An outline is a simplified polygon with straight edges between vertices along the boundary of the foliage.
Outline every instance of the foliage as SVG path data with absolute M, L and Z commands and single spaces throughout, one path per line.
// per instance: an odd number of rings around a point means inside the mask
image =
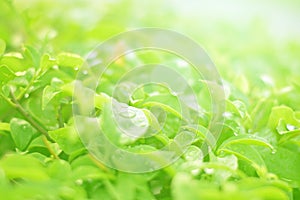
M 129 102 L 124 102 L 122 94 L 113 95 L 113 89 L 123 73 L 131 69 L 131 65 L 136 63 L 145 64 L 157 61 L 171 65 L 188 78 L 194 78 L 190 65 L 182 70 L 182 61 L 173 56 L 148 51 L 137 53 L 132 57 L 125 57 L 111 64 L 112 72 L 105 74 L 96 90 L 95 99 L 96 115 L 102 123 L 102 128 L 110 132 L 109 138 L 121 148 L 142 153 L 158 149 L 174 140 L 184 140 L 175 134 L 180 130 L 189 131 L 195 137 L 193 142 L 176 162 L 160 170 L 142 174 L 132 174 L 118 171 L 105 166 L 87 151 L 76 132 L 72 111 L 74 82 L 86 55 L 92 47 L 116 33 L 124 30 L 132 24 L 136 27 L 143 26 L 157 26 L 170 28 L 179 19 L 175 12 L 164 13 L 154 8 L 167 7 L 162 3 L 148 3 L 149 10 L 138 18 L 136 7 L 141 7 L 141 3 L 130 1 L 105 2 L 101 4 L 94 1 L 76 1 L 76 6 L 81 7 L 81 12 L 67 1 L 57 1 L 61 6 L 54 6 L 52 1 L 33 1 L 28 8 L 23 2 L 0 1 L 1 13 L 0 34 L 0 95 L 0 196 L 8 200 L 29 199 L 96 199 L 172 199 L 176 200 L 189 199 L 254 199 L 300 199 L 300 104 L 299 64 L 300 40 L 286 40 L 277 43 L 258 22 L 251 23 L 243 36 L 235 25 L 218 22 L 201 30 L 196 28 L 188 33 L 207 46 L 223 78 L 226 91 L 226 107 L 224 127 L 215 147 L 209 148 L 210 140 L 205 133 L 212 114 L 211 108 L 207 104 L 207 92 L 200 82 L 194 82 L 192 86 L 201 100 L 199 104 L 204 110 L 199 122 L 202 128 L 198 132 L 185 124 L 174 94 L 162 86 L 147 86 L 136 91 Z M 145 139 L 139 138 L 122 138 L 115 129 L 115 124 L 109 120 L 111 112 L 105 105 L 113 99 L 126 104 L 145 116 L 144 120 L 159 133 L 154 137 Z M 180 24 L 184 30 L 192 24 L 185 18 L 181 19 L 185 22 Z M 126 89 L 132 87 L 129 83 L 122 86 Z M 220 38 L 219 32 L 225 35 Z M 160 19 L 166 15 L 165 21 Z

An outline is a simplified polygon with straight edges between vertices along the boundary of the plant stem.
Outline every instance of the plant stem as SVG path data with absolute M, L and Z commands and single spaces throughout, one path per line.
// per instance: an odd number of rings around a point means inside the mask
M 49 143 L 49 141 L 53 142 L 53 141 L 50 137 L 47 130 L 37 123 L 28 112 L 24 109 L 16 98 L 12 91 L 10 91 L 10 94 L 12 98 L 12 102 L 13 102 L 15 106 L 14 106 L 18 111 L 19 113 L 23 115 L 28 122 L 38 131 L 43 134 L 42 139 L 44 143 L 49 151 L 53 156 L 55 159 L 59 159 L 59 158 L 56 154 L 51 147 Z
M 119 194 L 116 190 L 115 188 L 109 180 L 105 180 L 103 181 L 106 188 L 109 192 L 114 198 L 115 200 L 119 200 L 121 199 Z
M 42 139 L 43 141 L 49 151 L 53 156 L 55 159 L 59 159 L 58 155 L 56 154 L 50 145 L 48 140 L 46 136 L 44 135 L 43 134 Z
M 20 94 L 15 98 L 19 101 L 20 101 L 32 86 L 33 85 L 35 80 L 36 80 L 41 77 L 42 71 L 40 70 L 38 70 L 32 78 L 29 83 L 24 89 L 24 90 L 20 92 Z
M 12 91 L 10 91 L 10 94 L 12 98 L 12 102 L 13 102 L 15 106 L 14 107 L 18 110 L 20 114 L 22 114 L 25 118 L 34 128 L 45 136 L 49 141 L 53 141 L 48 134 L 48 131 L 36 122 L 32 117 L 21 105 L 16 98 Z
M 16 108 L 16 104 L 11 101 L 11 100 L 1 93 L 0 92 L 0 96 L 9 104 L 13 107 Z
M 55 159 L 59 159 L 59 158 L 50 146 L 49 141 L 53 142 L 53 141 L 48 134 L 48 131 L 37 123 L 32 117 L 21 105 L 16 98 L 12 91 L 10 91 L 10 94 L 12 98 L 12 101 L 1 93 L 0 94 L 1 97 L 6 101 L 13 107 L 16 108 L 19 113 L 23 115 L 28 122 L 38 131 L 43 134 L 42 139 L 44 143 L 49 151 L 53 156 Z
M 57 118 L 59 126 L 59 128 L 63 128 L 64 126 L 64 122 L 62 114 L 62 104 L 60 104 L 58 110 Z
M 108 172 L 108 170 L 106 166 L 105 166 L 98 160 L 90 153 L 88 154 L 90 158 L 98 167 L 104 171 Z

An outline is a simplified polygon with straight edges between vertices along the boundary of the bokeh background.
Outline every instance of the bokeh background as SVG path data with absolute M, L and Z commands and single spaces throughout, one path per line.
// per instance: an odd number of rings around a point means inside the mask
M 66 0 L 56 1 L 46 0 L 42 1 L 34 0 L 23 1 L 19 0 L 2 0 L 0 4 L 0 37 L 7 41 L 7 51 L 17 51 L 24 45 L 31 45 L 43 52 L 50 52 L 55 53 L 63 51 L 77 53 L 84 56 L 99 43 L 113 35 L 124 31 L 142 27 L 156 27 L 172 29 L 190 37 L 199 43 L 210 55 L 224 78 L 234 80 L 235 75 L 242 75 L 259 82 L 261 81 L 268 85 L 273 84 L 281 88 L 291 82 L 291 75 L 297 79 L 294 74 L 299 74 L 299 68 L 300 62 L 298 58 L 300 38 L 300 2 L 296 0 L 281 1 L 277 0 L 267 0 L 263 1 L 253 0 L 240 1 L 236 0 L 222 1 L 215 0 L 211 1 L 206 0 L 202 1 L 193 0 L 183 1 L 178 0 L 156 1 L 118 0 L 105 0 L 101 1 L 91 0 L 76 0 L 71 2 Z M 276 82 L 271 79 L 280 80 Z

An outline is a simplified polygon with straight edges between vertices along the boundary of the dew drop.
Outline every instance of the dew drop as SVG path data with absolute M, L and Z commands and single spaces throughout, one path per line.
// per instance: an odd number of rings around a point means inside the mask
M 286 127 L 288 130 L 289 131 L 295 131 L 293 130 L 297 129 L 294 125 L 288 124 L 287 123 Z
M 129 109 L 125 109 L 123 110 L 118 114 L 121 116 L 125 118 L 133 118 L 137 115 L 136 114 L 133 110 Z
M 189 161 L 201 160 L 202 158 L 202 152 L 198 147 L 194 146 L 190 146 L 190 148 L 189 146 L 185 154 L 185 159 Z
M 214 169 L 212 168 L 206 168 L 203 170 L 207 173 L 205 174 L 213 174 L 214 173 Z
M 196 176 L 200 173 L 200 169 L 193 169 L 192 171 L 191 169 L 191 174 L 195 176 Z
M 85 75 L 89 74 L 88 73 L 87 69 L 86 71 L 85 69 L 82 73 Z
M 52 69 L 57 70 L 59 69 L 59 66 L 58 65 L 54 65 L 52 68 Z
M 30 97 L 29 96 L 29 94 L 27 93 L 23 96 L 26 98 Z
M 76 71 L 78 71 L 80 69 L 77 67 L 73 69 Z
M 273 149 L 271 153 L 274 154 L 277 152 L 276 149 Z
M 231 118 L 232 117 L 232 113 L 230 112 L 224 112 L 223 115 L 223 117 L 227 118 Z
M 175 141 L 182 146 L 184 146 L 188 145 L 192 143 L 194 139 L 194 135 L 193 133 L 188 131 L 183 131 L 185 132 L 182 132 L 174 138 Z

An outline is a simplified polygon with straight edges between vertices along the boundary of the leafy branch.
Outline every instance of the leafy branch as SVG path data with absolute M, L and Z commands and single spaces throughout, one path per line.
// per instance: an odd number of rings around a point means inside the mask
M 10 95 L 12 98 L 12 102 L 14 103 L 14 107 L 18 110 L 19 113 L 23 115 L 23 116 L 34 128 L 45 136 L 49 141 L 53 141 L 48 134 L 47 130 L 35 121 L 31 115 L 24 109 L 17 99 L 12 91 L 10 91 Z
M 55 159 L 59 159 L 59 158 L 54 151 L 50 145 L 48 141 L 53 142 L 52 138 L 49 135 L 47 130 L 39 124 L 36 121 L 22 106 L 17 99 L 11 89 L 10 92 L 11 100 L 5 96 L 1 93 L 1 97 L 19 112 L 34 128 L 43 135 L 42 139 L 47 148 L 51 154 Z

